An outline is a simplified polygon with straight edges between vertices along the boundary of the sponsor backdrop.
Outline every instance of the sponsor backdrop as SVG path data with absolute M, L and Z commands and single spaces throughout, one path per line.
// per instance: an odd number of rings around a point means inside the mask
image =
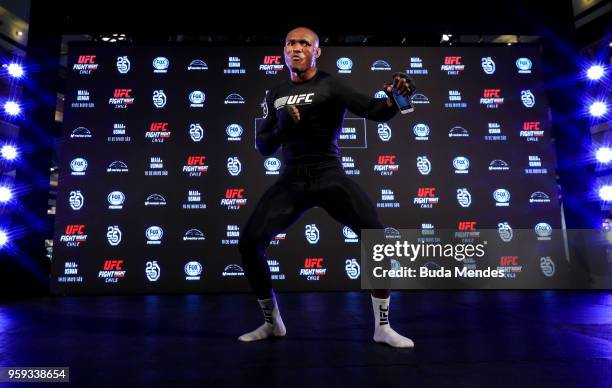
M 261 104 L 268 88 L 289 78 L 279 47 L 135 47 L 74 45 L 70 51 L 63 138 L 60 148 L 60 172 L 54 245 L 52 288 L 55 293 L 191 292 L 248 290 L 237 246 L 245 222 L 261 196 L 283 170 L 281 153 L 265 159 L 256 151 L 254 135 L 263 113 Z M 347 113 L 339 143 L 344 171 L 363 187 L 377 208 L 382 222 L 390 227 L 409 229 L 456 229 L 463 232 L 493 227 L 505 235 L 513 229 L 529 229 L 542 236 L 561 226 L 555 171 L 556 159 L 551 144 L 549 110 L 542 83 L 542 66 L 536 47 L 463 48 L 325 47 L 318 67 L 345 80 L 360 92 L 380 99 L 382 83 L 390 80 L 395 71 L 404 71 L 414 77 L 418 90 L 413 97 L 414 113 L 397 116 L 387 123 L 372 122 Z M 331 219 L 322 209 L 314 208 L 272 242 L 267 252 L 274 285 L 280 290 L 352 290 L 360 288 L 359 240 L 353 231 Z M 543 272 L 537 257 L 518 257 L 513 260 L 513 278 L 525 271 Z M 554 277 L 548 265 L 546 277 Z

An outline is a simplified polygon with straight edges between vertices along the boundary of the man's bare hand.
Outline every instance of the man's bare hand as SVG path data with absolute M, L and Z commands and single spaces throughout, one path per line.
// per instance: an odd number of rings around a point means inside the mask
M 412 80 L 406 76 L 403 76 L 399 74 L 395 74 L 393 79 L 393 83 L 384 83 L 384 89 L 388 94 L 392 93 L 392 89 L 396 89 L 400 95 L 407 97 L 411 95 L 416 89 Z

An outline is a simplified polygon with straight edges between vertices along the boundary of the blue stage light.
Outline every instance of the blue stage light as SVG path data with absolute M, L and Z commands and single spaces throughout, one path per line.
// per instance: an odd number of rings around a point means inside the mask
M 607 106 L 604 102 L 598 101 L 599 102 L 595 102 L 590 105 L 589 110 L 590 114 L 595 117 L 600 117 L 606 114 L 607 110 Z
M 7 101 L 4 105 L 4 109 L 7 114 L 11 116 L 16 116 L 20 114 L 21 110 L 21 108 L 17 102 L 13 101 Z
M 0 150 L 0 154 L 1 154 L 3 158 L 10 161 L 16 159 L 18 154 L 16 147 L 12 145 L 4 145 Z
M 612 159 L 612 150 L 608 147 L 600 147 L 596 152 L 596 159 L 601 163 L 609 163 Z
M 612 201 L 612 186 L 608 185 L 603 185 L 605 186 L 600 187 L 599 191 L 599 195 L 602 200 L 608 202 L 608 201 Z
M 9 202 L 12 198 L 13 196 L 11 191 L 10 188 L 9 188 L 5 186 L 0 186 L 0 203 L 4 203 Z
M 15 63 L 11 63 L 7 65 L 3 65 L 5 66 L 9 75 L 15 78 L 19 78 L 23 77 L 25 73 L 24 69 L 21 64 Z
M 599 65 L 592 65 L 587 71 L 587 77 L 591 80 L 596 81 L 594 80 L 598 80 L 603 77 L 605 72 L 603 67 Z
M 8 243 L 8 236 L 5 231 L 1 230 L 0 231 L 0 248 Z

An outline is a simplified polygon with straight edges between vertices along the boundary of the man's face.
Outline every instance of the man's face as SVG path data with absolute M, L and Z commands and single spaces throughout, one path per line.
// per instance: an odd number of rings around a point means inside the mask
M 315 66 L 316 64 L 316 59 L 320 54 L 320 49 L 318 46 L 318 39 L 314 33 L 307 29 L 299 28 L 289 32 L 286 38 L 284 52 L 286 65 L 294 72 L 301 73 Z

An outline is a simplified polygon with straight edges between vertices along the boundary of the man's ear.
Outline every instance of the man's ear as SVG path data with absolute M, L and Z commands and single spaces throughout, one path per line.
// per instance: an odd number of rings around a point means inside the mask
M 315 58 L 319 59 L 318 58 L 320 57 L 321 53 L 321 48 L 319 47 L 317 47 L 315 53 Z

